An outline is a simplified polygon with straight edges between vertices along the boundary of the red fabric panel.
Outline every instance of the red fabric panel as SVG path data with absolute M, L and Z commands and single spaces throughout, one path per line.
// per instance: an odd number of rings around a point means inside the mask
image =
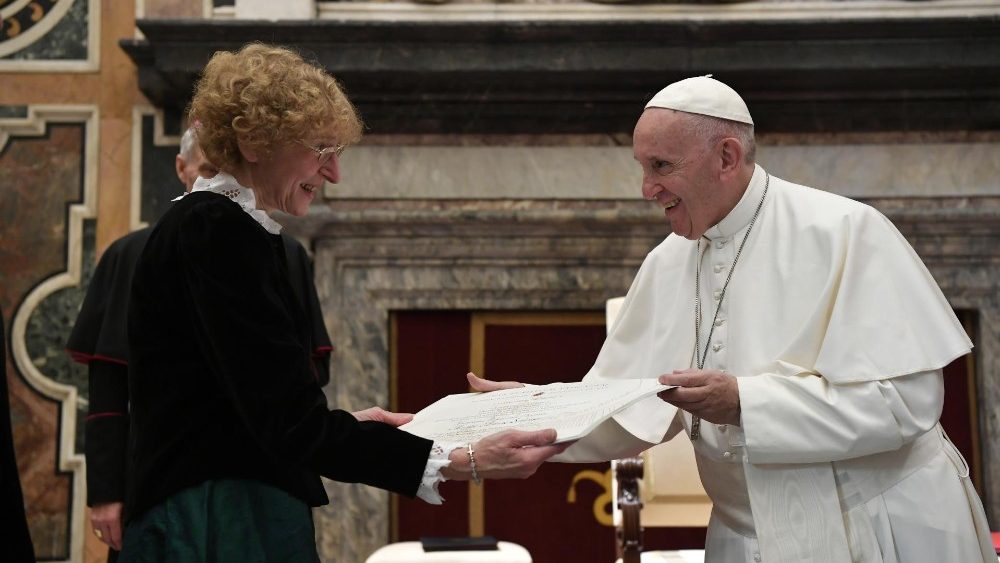
M 416 412 L 446 395 L 469 391 L 465 375 L 469 369 L 470 331 L 470 314 L 466 312 L 395 312 L 396 323 L 397 397 L 396 410 L 400 412 Z M 397 497 L 398 532 L 396 541 L 416 541 L 422 536 L 467 536 L 469 531 L 468 518 L 468 485 L 464 482 L 445 482 L 440 485 L 439 491 L 446 500 L 443 506 L 432 506 L 421 500 Z
M 976 393 L 974 388 L 970 386 L 970 378 L 974 387 L 974 375 L 969 373 L 970 362 L 969 356 L 964 356 L 955 360 L 944 368 L 945 399 L 941 419 L 941 424 L 954 444 L 969 464 L 973 481 L 979 487 L 981 474 L 980 467 L 975 463 L 974 452 L 974 444 L 978 433 L 973 425 L 978 424 L 971 415 L 976 409 Z M 967 326 L 974 324 L 970 321 L 975 312 L 959 310 L 955 312 Z
M 594 503 L 606 490 L 592 480 L 582 478 L 576 485 L 576 503 L 569 503 L 567 497 L 575 474 L 589 469 L 604 475 L 611 465 L 605 464 L 546 464 L 532 477 L 523 481 L 490 481 L 485 484 L 485 529 L 487 534 L 523 545 L 529 550 L 535 563 L 594 562 L 614 561 L 614 528 L 599 524 L 594 515 Z M 577 326 L 568 325 L 526 326 L 491 325 L 486 327 L 485 373 L 490 379 L 513 380 L 539 384 L 560 381 L 579 381 L 591 367 L 605 338 L 605 327 L 601 325 Z

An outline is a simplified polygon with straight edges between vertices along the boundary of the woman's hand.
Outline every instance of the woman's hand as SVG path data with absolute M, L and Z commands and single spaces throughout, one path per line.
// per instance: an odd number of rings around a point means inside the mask
M 113 502 L 111 503 L 98 504 L 91 508 L 90 515 L 90 520 L 95 534 L 100 540 L 108 545 L 116 551 L 120 551 L 122 547 L 122 516 L 123 502 Z
M 407 423 L 413 419 L 414 415 L 410 413 L 396 413 L 385 410 L 379 407 L 370 407 L 370 408 L 351 413 L 354 417 L 360 421 L 375 421 L 382 422 L 397 427 Z
M 510 381 L 496 382 L 481 378 L 471 372 L 467 374 L 467 379 L 471 388 L 475 391 L 480 392 L 485 392 L 524 387 L 523 383 Z
M 556 431 L 552 429 L 531 432 L 515 430 L 502 431 L 484 438 L 472 445 L 477 475 L 482 479 L 526 478 L 532 475 L 544 461 L 566 449 L 572 443 L 553 444 L 556 438 Z M 448 456 L 452 463 L 441 470 L 446 479 L 472 480 L 471 463 L 468 448 L 455 448 Z

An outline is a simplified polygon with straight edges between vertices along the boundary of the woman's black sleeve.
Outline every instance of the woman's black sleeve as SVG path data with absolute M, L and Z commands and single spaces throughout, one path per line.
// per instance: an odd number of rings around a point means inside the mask
M 290 313 L 292 294 L 269 236 L 260 226 L 235 205 L 215 200 L 192 208 L 181 227 L 184 283 L 193 305 L 196 334 L 214 377 L 260 447 L 277 462 L 308 466 L 334 480 L 363 483 L 409 495 L 416 494 L 432 442 L 381 423 L 357 421 L 350 413 L 338 410 L 330 411 L 310 365 L 310 352 L 301 340 Z

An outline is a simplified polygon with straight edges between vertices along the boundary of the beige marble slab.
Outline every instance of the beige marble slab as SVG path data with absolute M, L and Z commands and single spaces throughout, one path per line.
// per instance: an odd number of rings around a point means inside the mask
M 822 146 L 763 146 L 759 148 L 758 161 L 771 172 L 785 179 L 852 197 L 910 197 L 1000 195 L 1000 143 L 932 143 L 917 144 L 826 145 Z
M 325 197 L 333 199 L 626 199 L 640 197 L 641 172 L 632 157 L 631 147 L 577 146 L 361 146 L 351 148 L 341 159 L 342 182 L 326 186 Z M 896 144 L 776 145 L 758 147 L 758 161 L 769 171 L 788 180 L 853 197 L 940 196 L 1000 195 L 1000 142 L 963 142 L 959 143 Z
M 349 149 L 341 159 L 341 181 L 337 186 L 327 184 L 325 194 L 331 198 L 468 199 L 571 199 L 578 198 L 623 199 L 638 197 L 641 174 L 628 147 L 463 146 L 361 146 Z

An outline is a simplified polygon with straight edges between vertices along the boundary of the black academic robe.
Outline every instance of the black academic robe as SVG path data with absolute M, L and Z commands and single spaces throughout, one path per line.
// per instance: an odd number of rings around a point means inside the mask
M 26 518 L 23 497 L 13 444 L 9 397 L 6 373 L 6 339 L 4 333 L 4 324 L 2 311 L 0 311 L 0 407 L 3 411 L 0 415 L 0 525 L 2 529 L 4 561 L 20 563 L 34 562 L 35 558 Z
M 180 490 L 213 478 L 251 479 L 277 487 L 313 506 L 328 503 L 319 475 L 338 481 L 363 483 L 411 496 L 417 492 L 432 442 L 378 422 L 358 422 L 349 412 L 330 409 L 310 366 L 309 323 L 290 286 L 285 246 L 227 197 L 209 192 L 195 192 L 174 204 L 152 231 L 134 271 L 127 323 L 132 431 L 126 518 L 133 519 Z
M 128 415 L 127 340 L 125 321 L 133 270 L 152 228 L 144 228 L 120 238 L 108 247 L 95 269 L 84 300 L 67 344 L 67 350 L 74 360 L 88 365 L 89 379 L 89 406 L 85 426 L 85 453 L 87 460 L 87 502 L 89 506 L 124 501 L 126 458 L 129 420 Z M 296 298 L 305 310 L 311 332 L 312 368 L 321 386 L 329 381 L 329 355 L 332 348 L 324 323 L 313 279 L 312 268 L 306 251 L 293 237 L 281 235 L 288 260 L 289 281 Z

